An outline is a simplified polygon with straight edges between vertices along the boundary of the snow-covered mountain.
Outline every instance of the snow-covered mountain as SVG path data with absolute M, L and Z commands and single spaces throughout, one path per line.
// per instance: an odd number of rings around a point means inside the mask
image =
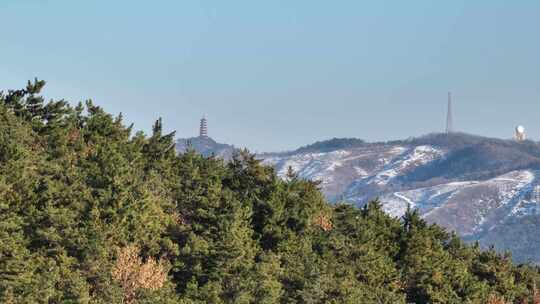
M 478 241 L 484 247 L 493 245 L 499 250 L 511 250 L 516 260 L 540 263 L 540 144 L 530 141 L 519 143 L 512 141 L 481 137 L 464 134 L 434 134 L 408 140 L 378 143 L 369 143 L 356 139 L 335 139 L 319 142 L 288 152 L 258 154 L 263 163 L 275 167 L 278 174 L 285 177 L 289 166 L 302 178 L 320 181 L 321 188 L 330 201 L 343 201 L 361 206 L 370 200 L 379 198 L 385 211 L 391 215 L 399 217 L 409 208 L 417 209 L 426 220 L 440 225 L 470 241 Z M 214 153 L 219 155 L 225 146 L 212 142 L 210 146 L 205 140 L 201 145 L 203 154 Z M 215 147 L 217 151 L 211 151 L 211 146 Z
M 322 190 L 330 200 L 348 202 L 361 206 L 372 199 L 379 198 L 385 211 L 394 216 L 401 217 L 408 208 L 417 209 L 427 221 L 436 223 L 472 241 L 478 241 L 484 246 L 494 245 L 501 250 L 511 249 L 516 260 L 540 262 L 540 231 L 540 145 L 532 142 L 518 143 L 511 141 L 479 137 L 463 134 L 434 134 L 416 139 L 383 143 L 354 142 L 347 146 L 342 143 L 348 139 L 335 139 L 309 146 L 290 152 L 261 154 L 264 163 L 275 167 L 278 173 L 284 177 L 289 166 L 302 177 L 320 181 Z

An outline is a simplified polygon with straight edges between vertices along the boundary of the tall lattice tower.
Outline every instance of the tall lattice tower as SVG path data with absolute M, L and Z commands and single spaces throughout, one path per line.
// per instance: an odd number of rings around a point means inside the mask
M 208 137 L 208 131 L 207 120 L 205 115 L 204 114 L 200 121 L 200 125 L 199 136 L 202 137 Z
M 453 120 L 452 107 L 452 97 L 451 92 L 448 92 L 448 107 L 447 112 L 446 129 L 446 133 L 448 134 L 454 132 Z

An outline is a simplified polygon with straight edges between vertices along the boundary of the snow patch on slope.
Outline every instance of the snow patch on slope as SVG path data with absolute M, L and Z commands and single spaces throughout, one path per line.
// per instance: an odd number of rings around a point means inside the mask
M 474 185 L 478 182 L 454 182 L 436 186 L 405 191 L 388 194 L 381 197 L 381 201 L 383 202 L 383 210 L 393 217 L 401 217 L 406 211 L 408 206 L 412 209 L 418 209 L 422 214 L 426 214 L 445 203 L 451 196 L 461 189 L 470 185 Z
M 330 152 L 312 153 L 304 153 L 289 155 L 282 155 L 266 156 L 263 160 L 263 164 L 274 166 L 277 170 L 279 177 L 285 177 L 289 167 L 301 177 L 307 179 L 321 181 L 324 186 L 340 182 L 340 177 L 339 168 L 346 167 L 351 169 L 348 174 L 354 174 L 353 179 L 360 180 L 371 178 L 386 166 L 402 156 L 403 152 L 410 150 L 400 146 L 381 146 L 370 149 L 360 148 L 345 150 L 338 150 Z M 362 163 L 362 160 L 374 163 L 368 165 Z
M 391 161 L 383 170 L 375 175 L 371 182 L 381 185 L 387 185 L 392 179 L 413 168 L 424 165 L 443 156 L 444 152 L 431 146 L 418 146 L 411 149 L 407 149 L 403 147 L 397 147 L 396 149 L 402 153 L 399 156 Z
M 324 153 L 311 153 L 299 154 L 286 157 L 270 157 L 263 160 L 263 164 L 271 165 L 278 168 L 278 175 L 282 178 L 286 176 L 289 166 L 301 177 L 312 180 L 318 180 L 324 183 L 328 183 L 333 181 L 333 177 L 331 173 L 343 165 L 343 159 L 351 154 L 351 151 L 341 150 Z
M 402 217 L 408 207 L 418 209 L 421 215 L 425 218 L 442 208 L 467 208 L 472 212 L 471 233 L 479 231 L 483 225 L 487 223 L 488 218 L 503 220 L 496 213 L 503 208 L 510 208 L 512 216 L 521 216 L 540 213 L 540 187 L 532 187 L 536 179 L 534 172 L 526 170 L 512 172 L 484 181 L 477 181 L 455 182 L 429 187 L 386 194 L 381 199 L 384 211 L 395 217 Z M 484 195 L 468 197 L 467 192 L 474 193 L 489 191 Z M 533 188 L 539 191 L 534 200 L 526 199 L 534 193 Z M 499 222 L 491 223 L 489 227 Z M 506 211 L 501 214 L 508 214 Z M 483 206 L 478 208 L 473 206 Z M 459 222 L 459 218 L 454 219 Z M 454 199 L 456 195 L 460 196 Z

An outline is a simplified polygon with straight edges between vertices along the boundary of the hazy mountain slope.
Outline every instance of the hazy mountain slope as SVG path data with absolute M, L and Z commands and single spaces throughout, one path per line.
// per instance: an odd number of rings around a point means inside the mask
M 344 201 L 361 206 L 371 199 L 380 198 L 385 211 L 394 216 L 401 216 L 408 207 L 418 209 L 424 218 L 456 232 L 466 239 L 479 242 L 484 246 L 494 245 L 499 249 L 511 249 L 518 261 L 532 260 L 540 263 L 540 244 L 540 229 L 540 145 L 533 142 L 516 143 L 512 141 L 482 137 L 465 134 L 431 134 L 420 138 L 382 143 L 367 143 L 358 139 L 334 139 L 318 142 L 292 151 L 277 153 L 264 153 L 257 156 L 265 163 L 275 167 L 279 175 L 285 177 L 289 166 L 303 178 L 321 181 L 320 187 L 331 201 Z M 191 138 L 192 147 L 206 155 L 214 154 L 228 159 L 233 154 L 234 147 L 217 143 L 209 138 Z M 180 140 L 177 147 L 180 151 L 186 147 L 187 140 Z
M 290 167 L 302 177 L 313 180 L 319 180 L 326 195 L 330 198 L 339 198 L 347 190 L 350 185 L 359 180 L 362 180 L 379 172 L 394 158 L 403 153 L 404 147 L 380 144 L 371 146 L 337 150 L 328 152 L 306 152 L 284 156 L 269 154 L 260 156 L 264 158 L 264 163 L 275 166 L 282 177 L 286 174 L 288 167 Z
M 361 206 L 371 199 L 379 197 L 388 213 L 400 217 L 408 207 L 417 208 L 426 220 L 437 223 L 471 240 L 478 240 L 484 246 L 495 245 L 500 249 L 512 249 L 516 259 L 540 261 L 540 253 L 535 253 L 534 244 L 540 242 L 540 234 L 521 234 L 540 225 L 540 192 L 537 187 L 540 174 L 540 146 L 532 142 L 518 143 L 511 141 L 481 137 L 464 134 L 434 134 L 415 139 L 383 143 L 367 143 L 360 141 L 335 139 L 304 147 L 292 152 L 260 154 L 265 164 L 273 165 L 282 177 L 290 165 L 301 177 L 321 181 L 321 188 L 330 200 L 343 200 Z M 513 233 L 521 233 L 517 239 Z
M 184 152 L 190 147 L 207 157 L 213 155 L 220 157 L 224 159 L 230 159 L 232 156 L 236 148 L 234 146 L 226 144 L 218 143 L 210 137 L 205 137 L 200 136 L 196 137 L 178 139 L 176 142 L 176 150 L 179 152 Z
M 533 198 L 532 194 L 536 180 L 537 172 L 527 171 L 514 171 L 492 179 L 484 181 L 453 182 L 436 186 L 386 194 L 380 198 L 385 204 L 385 210 L 390 214 L 396 216 L 402 216 L 408 206 L 419 209 L 421 213 L 428 221 L 435 222 L 457 232 L 463 236 L 469 236 L 488 231 L 508 217 L 519 216 L 523 214 L 530 214 L 536 210 L 525 208 L 530 204 L 525 204 L 525 199 Z

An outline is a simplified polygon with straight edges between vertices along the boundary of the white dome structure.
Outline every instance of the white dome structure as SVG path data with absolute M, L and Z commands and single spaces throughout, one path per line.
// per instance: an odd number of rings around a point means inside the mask
M 515 128 L 515 130 L 514 139 L 519 142 L 525 141 L 527 137 L 526 138 L 525 128 L 521 125 L 520 125 Z

